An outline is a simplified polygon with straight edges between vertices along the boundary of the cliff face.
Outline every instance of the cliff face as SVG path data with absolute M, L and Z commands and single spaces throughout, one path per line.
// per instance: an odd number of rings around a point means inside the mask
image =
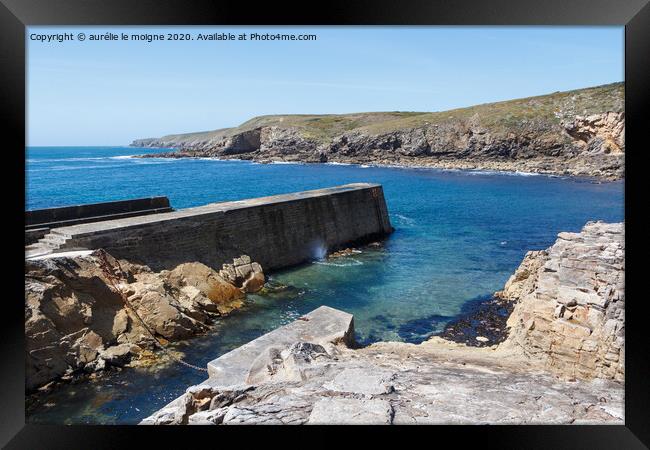
M 205 132 L 136 140 L 131 145 L 139 147 L 167 147 L 179 149 L 162 156 L 175 157 L 212 157 L 272 161 L 337 162 L 391 165 L 417 165 L 448 168 L 469 168 L 523 171 L 575 175 L 594 176 L 611 179 L 622 178 L 624 170 L 624 116 L 623 83 L 603 86 L 435 113 L 397 112 L 338 115 L 311 115 L 265 116 L 252 119 L 238 127 Z
M 560 233 L 555 244 L 546 251 L 529 252 L 519 268 L 498 295 L 516 303 L 508 322 L 510 333 L 503 347 L 523 351 L 528 357 L 541 361 L 545 368 L 561 376 L 575 378 L 606 378 L 624 381 L 624 362 L 625 332 L 624 315 L 625 307 L 624 286 L 625 262 L 624 227 L 622 223 L 614 224 L 594 222 L 587 224 L 580 233 Z

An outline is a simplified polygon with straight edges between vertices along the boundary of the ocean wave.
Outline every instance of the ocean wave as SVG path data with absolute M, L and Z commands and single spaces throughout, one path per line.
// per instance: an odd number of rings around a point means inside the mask
M 26 168 L 26 172 L 37 172 L 60 171 L 82 170 L 91 169 L 124 168 L 124 164 L 118 164 L 114 159 L 113 164 L 78 165 L 59 165 L 37 168 Z M 171 163 L 173 161 L 163 160 L 142 160 L 134 159 L 129 161 L 139 166 L 144 165 L 159 165 Z
M 205 160 L 209 161 L 228 162 L 249 162 L 249 161 L 237 158 L 222 158 L 215 156 L 206 156 L 204 157 L 187 157 L 175 158 L 173 159 L 195 160 Z
M 533 172 L 517 171 L 498 170 L 482 169 L 468 169 L 464 170 L 459 168 L 459 172 L 464 172 L 470 175 L 495 175 L 518 176 L 525 177 L 536 176 L 540 176 L 544 174 L 542 174 Z
M 358 266 L 363 265 L 363 262 L 353 258 L 344 258 L 346 259 L 342 262 L 320 261 L 314 261 L 315 264 L 338 267 L 345 267 Z
M 298 161 L 271 161 L 270 164 L 279 165 L 304 165 L 305 163 Z
M 27 169 L 26 172 L 41 172 L 58 171 L 81 170 L 86 169 L 105 168 L 124 167 L 116 164 L 107 164 L 105 165 L 101 165 L 79 166 L 55 166 L 46 168 L 38 169 Z
M 122 160 L 133 159 L 135 155 L 121 155 L 117 156 L 91 157 L 84 157 L 62 158 L 53 158 L 35 159 L 31 158 L 25 159 L 26 163 L 33 164 L 45 163 L 68 162 L 100 161 Z
M 165 158 L 131 158 L 128 162 L 139 165 L 152 165 L 167 164 L 175 162 L 173 159 Z

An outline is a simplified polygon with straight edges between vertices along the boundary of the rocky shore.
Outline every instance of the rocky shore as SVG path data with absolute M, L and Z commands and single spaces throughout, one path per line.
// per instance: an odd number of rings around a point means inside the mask
M 476 169 L 593 177 L 609 180 L 622 179 L 624 174 L 625 130 L 623 82 L 603 86 L 435 113 L 405 112 L 365 113 L 341 115 L 297 115 L 256 117 L 237 127 L 204 132 L 135 140 L 131 146 L 173 148 L 171 152 L 139 155 L 143 157 L 207 157 L 271 162 L 342 163 L 452 169 Z
M 355 350 L 338 339 L 334 342 L 297 341 L 259 356 L 250 367 L 245 378 L 232 384 L 208 378 L 205 383 L 188 388 L 185 394 L 144 420 L 143 424 L 310 424 L 515 423 L 623 423 L 624 373 L 624 224 L 587 223 L 580 233 L 560 233 L 555 244 L 546 250 L 529 252 L 519 268 L 493 300 L 502 308 L 507 303 L 512 312 L 507 319 L 507 338 L 497 345 L 474 347 L 435 337 L 419 345 L 391 342 L 381 342 Z
M 182 264 L 169 271 L 153 272 L 149 267 L 117 260 L 102 250 L 53 254 L 25 261 L 26 388 L 29 393 L 51 382 L 129 365 L 147 365 L 159 362 L 162 355 L 157 351 L 168 343 L 206 332 L 215 321 L 242 306 L 247 292 L 255 292 L 262 288 L 265 278 L 261 266 L 245 255 L 226 265 L 218 272 L 201 263 L 193 262 Z

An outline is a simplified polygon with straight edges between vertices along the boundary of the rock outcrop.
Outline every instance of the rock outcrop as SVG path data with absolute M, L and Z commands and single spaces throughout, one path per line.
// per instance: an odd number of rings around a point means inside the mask
M 299 341 L 283 347 L 247 344 L 247 356 L 252 362 L 244 379 L 228 372 L 229 365 L 224 363 L 218 378 L 209 378 L 144 420 L 143 424 L 516 424 L 623 423 L 624 375 L 624 225 L 590 222 L 578 233 L 560 233 L 555 244 L 547 250 L 530 252 L 502 291 L 495 294 L 501 301 L 514 303 L 513 312 L 508 320 L 509 336 L 502 344 L 478 349 L 436 337 L 417 345 L 393 342 L 377 343 L 361 349 L 354 349 L 342 344 Z M 250 354 L 253 348 L 261 352 L 254 360 Z
M 110 366 L 122 366 L 142 353 L 143 349 L 154 349 L 154 338 L 175 341 L 206 331 L 214 320 L 243 305 L 246 290 L 226 281 L 214 270 L 200 263 L 183 264 L 170 271 L 153 272 L 147 267 L 116 260 L 109 255 L 103 254 L 113 269 L 110 278 L 102 267 L 101 250 L 73 256 L 57 255 L 25 260 L 26 388 L 31 390 L 65 375 L 102 370 Z M 264 279 L 260 266 L 256 264 L 257 276 Z M 112 287 L 116 287 L 128 298 L 128 305 L 123 296 Z M 150 336 L 148 329 L 154 333 L 155 337 Z
M 577 116 L 571 121 L 566 122 L 562 124 L 569 135 L 584 143 L 584 148 L 591 153 L 619 154 L 624 153 L 625 143 L 625 130 L 624 113 L 608 112 L 607 113 L 595 114 L 585 117 Z
M 609 85 L 436 113 L 374 113 L 339 115 L 264 116 L 252 119 L 238 127 L 214 131 L 136 140 L 131 145 L 138 147 L 162 147 L 178 149 L 174 152 L 142 156 L 161 157 L 208 157 L 245 159 L 266 162 L 272 161 L 333 162 L 384 165 L 420 166 L 454 169 L 480 169 L 533 172 L 618 179 L 623 177 L 625 142 L 624 136 L 623 83 Z
M 622 223 L 611 224 L 592 222 L 586 225 L 580 233 L 560 233 L 555 244 L 546 251 L 529 252 L 519 268 L 498 295 L 516 303 L 507 324 L 510 328 L 510 334 L 503 347 L 522 351 L 530 358 L 541 361 L 548 370 L 564 377 L 575 378 L 604 378 L 624 381 L 625 311 L 624 280 L 625 276 L 624 239 L 624 227 Z
M 240 288 L 245 292 L 258 292 L 264 286 L 265 280 L 264 274 L 261 265 L 252 261 L 246 254 L 240 257 L 234 259 L 232 264 L 224 264 L 219 272 L 221 277 L 234 285 Z
M 617 382 L 602 380 L 568 382 L 559 380 L 547 373 L 529 373 L 516 367 L 501 364 L 498 358 L 485 359 L 477 363 L 461 355 L 442 357 L 425 345 L 384 343 L 357 350 L 335 345 L 327 348 L 304 342 L 297 342 L 278 353 L 271 370 L 258 372 L 254 366 L 252 372 L 259 375 L 248 383 L 229 386 L 215 386 L 210 381 L 191 387 L 180 397 L 142 422 L 151 425 L 188 424 L 192 425 L 231 424 L 520 424 L 623 423 L 623 389 Z

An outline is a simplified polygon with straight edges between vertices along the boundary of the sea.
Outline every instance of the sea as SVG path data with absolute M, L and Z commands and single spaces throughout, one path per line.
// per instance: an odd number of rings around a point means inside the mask
M 200 159 L 132 158 L 134 154 L 162 152 L 170 149 L 143 149 L 128 147 L 27 147 L 26 152 L 26 209 L 32 209 L 155 196 L 167 196 L 175 209 L 359 182 L 379 182 L 383 187 L 391 222 L 396 231 L 379 247 L 364 248 L 348 257 L 313 261 L 294 268 L 268 274 L 270 284 L 289 287 L 266 295 L 248 295 L 245 306 L 217 323 L 209 333 L 175 345 L 193 365 L 205 366 L 207 362 L 324 304 L 354 314 L 357 341 L 363 346 L 380 340 L 419 343 L 440 332 L 471 305 L 501 289 L 528 251 L 544 249 L 552 245 L 560 231 L 578 232 L 588 220 L 619 221 L 624 220 L 624 183 L 524 173 L 384 167 L 361 165 L 283 163 L 264 164 L 236 160 Z M 28 423 L 76 424 L 135 424 L 182 393 L 188 386 L 203 381 L 205 374 L 177 364 L 155 371 L 131 368 L 89 381 L 65 384 L 26 403 Z

